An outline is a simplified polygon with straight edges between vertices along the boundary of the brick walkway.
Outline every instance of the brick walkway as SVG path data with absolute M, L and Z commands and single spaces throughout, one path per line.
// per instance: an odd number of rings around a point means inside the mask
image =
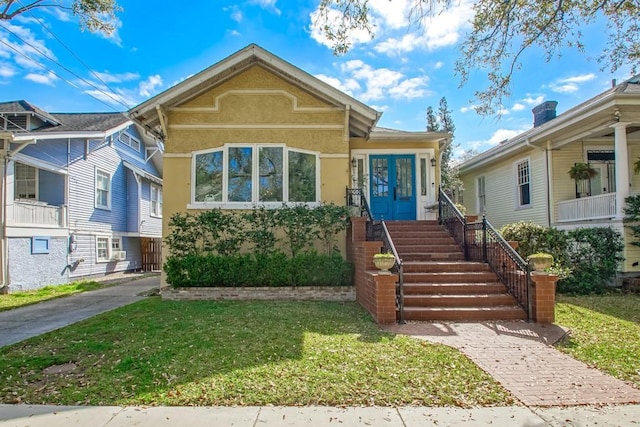
M 621 381 L 588 366 L 554 349 L 551 345 L 563 337 L 566 331 L 557 326 L 515 321 L 510 322 L 456 323 L 436 323 L 418 322 L 401 325 L 388 325 L 385 329 L 395 333 L 410 335 L 436 343 L 440 343 L 459 349 L 484 370 L 491 375 L 524 404 L 534 406 L 594 405 L 609 404 L 640 403 L 640 391 Z

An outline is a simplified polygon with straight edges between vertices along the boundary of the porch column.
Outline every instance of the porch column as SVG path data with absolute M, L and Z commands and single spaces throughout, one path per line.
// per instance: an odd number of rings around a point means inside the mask
M 621 220 L 624 216 L 623 209 L 625 204 L 625 200 L 629 195 L 629 186 L 630 188 L 629 174 L 628 151 L 626 129 L 629 124 L 621 122 L 611 126 L 615 131 L 615 160 L 616 166 L 615 170 L 616 188 L 616 218 Z

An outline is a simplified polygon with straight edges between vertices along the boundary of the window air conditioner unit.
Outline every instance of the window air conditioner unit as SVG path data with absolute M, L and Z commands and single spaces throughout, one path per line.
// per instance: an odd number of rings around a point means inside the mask
M 126 258 L 126 251 L 114 251 L 112 255 L 112 259 L 115 260 L 125 260 Z

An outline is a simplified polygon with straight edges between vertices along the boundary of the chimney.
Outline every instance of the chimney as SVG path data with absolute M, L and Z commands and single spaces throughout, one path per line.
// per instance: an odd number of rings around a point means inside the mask
M 533 108 L 532 110 L 534 117 L 534 127 L 537 127 L 555 118 L 556 116 L 556 111 L 557 101 L 546 101 L 541 104 Z

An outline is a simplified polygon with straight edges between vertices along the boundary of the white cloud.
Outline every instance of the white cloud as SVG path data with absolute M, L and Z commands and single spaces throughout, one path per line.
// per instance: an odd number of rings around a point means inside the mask
M 525 109 L 526 108 L 523 104 L 519 103 L 513 104 L 512 111 L 521 111 Z
M 129 107 L 129 108 L 139 103 L 137 99 L 131 96 L 127 91 L 117 88 L 115 92 L 106 90 L 100 90 L 94 89 L 84 91 L 84 93 L 89 95 L 106 103 L 114 106 L 120 109 L 125 105 Z
M 493 134 L 486 142 L 486 145 L 493 146 L 497 145 L 501 142 L 515 137 L 523 132 L 528 129 L 497 129 Z
M 389 107 L 388 105 L 370 105 L 370 107 L 377 111 L 382 112 L 386 111 L 390 108 Z
M 102 82 L 107 83 L 120 83 L 122 82 L 136 80 L 140 78 L 140 74 L 130 72 L 115 74 L 114 74 L 107 71 L 103 72 L 95 72 L 95 74 Z
M 544 96 L 540 95 L 534 98 L 532 95 L 527 95 L 527 97 L 521 100 L 525 103 L 530 106 L 535 106 L 541 104 L 544 100 Z
M 471 105 L 467 106 L 461 107 L 459 111 L 462 113 L 466 113 L 471 111 L 475 111 L 475 107 L 477 106 Z
M 323 21 L 320 13 L 317 9 L 310 14 L 310 24 L 311 37 L 317 42 L 330 48 L 332 48 L 333 42 L 327 39 L 323 30 Z M 371 36 L 366 30 L 358 30 L 350 33 L 348 43 L 353 46 L 354 45 L 371 41 Z M 327 16 L 326 25 L 335 30 L 338 28 L 342 19 L 342 13 L 334 9 L 330 9 L 326 11 Z
M 353 96 L 355 92 L 361 89 L 360 84 L 354 79 L 347 79 L 343 82 L 339 79 L 322 74 L 317 74 L 315 77 L 341 91 Z
M 28 73 L 24 78 L 25 79 L 31 81 L 35 83 L 51 86 L 55 86 L 55 82 L 58 78 L 51 73 L 43 74 L 32 73 Z
M 163 82 L 161 76 L 157 74 L 150 76 L 145 80 L 140 82 L 138 90 L 139 95 L 145 97 L 150 97 L 157 92 L 157 88 L 161 87 Z
M 570 83 L 564 84 L 556 84 L 554 83 L 549 86 L 550 88 L 553 92 L 562 93 L 573 93 L 578 91 L 579 90 L 579 86 L 575 84 Z
M 114 28 L 112 32 L 108 33 L 101 31 L 96 32 L 99 36 L 115 44 L 120 47 L 122 47 L 122 40 L 119 33 L 119 30 L 122 26 L 122 21 L 116 17 L 111 19 L 107 19 L 104 15 L 102 18 L 107 20 Z
M 223 8 L 223 11 L 228 12 L 230 12 L 230 18 L 234 21 L 240 23 L 243 19 L 243 14 L 241 10 L 235 5 L 232 6 Z
M 9 78 L 15 75 L 16 74 L 16 70 L 12 67 L 10 65 L 4 64 L 0 64 L 0 78 Z
M 0 56 L 7 58 L 12 58 L 18 66 L 25 69 L 30 70 L 42 69 L 38 58 L 45 56 L 56 59 L 55 55 L 51 50 L 47 48 L 44 41 L 37 39 L 33 32 L 28 28 L 18 25 L 7 23 L 3 25 L 13 34 L 6 33 L 0 29 L 0 36 L 7 45 L 0 52 Z
M 239 31 L 235 30 L 231 30 L 230 32 L 230 36 L 231 35 L 235 37 L 237 37 L 241 35 L 241 33 Z
M 561 83 L 573 83 L 578 84 L 587 82 L 592 80 L 596 77 L 594 73 L 590 73 L 588 74 L 584 74 L 566 78 L 562 79 L 560 79 L 556 82 Z
M 262 8 L 266 10 L 270 10 L 280 16 L 281 12 L 276 6 L 277 0 L 252 0 L 251 3 L 259 5 Z
M 391 97 L 396 98 L 412 99 L 413 98 L 423 97 L 428 94 L 424 87 L 428 82 L 428 78 L 424 77 L 417 77 L 409 79 L 403 81 L 399 84 L 389 89 L 388 93 Z
M 435 63 L 433 68 L 437 70 L 438 69 L 442 68 L 444 66 L 444 62 L 440 61 L 439 61 Z

